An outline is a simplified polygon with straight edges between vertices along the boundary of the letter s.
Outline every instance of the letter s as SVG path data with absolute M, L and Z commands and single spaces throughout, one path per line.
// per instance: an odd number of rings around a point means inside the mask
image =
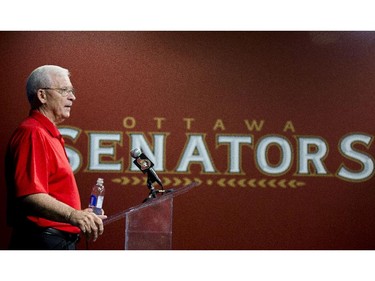
M 368 135 L 356 133 L 356 134 L 349 135 L 343 138 L 340 143 L 339 148 L 340 153 L 345 157 L 356 162 L 360 164 L 362 168 L 358 171 L 352 171 L 345 167 L 344 164 L 341 164 L 337 172 L 337 176 L 345 180 L 352 181 L 365 181 L 374 175 L 374 160 L 371 155 L 356 150 L 353 146 L 357 143 L 365 145 L 368 150 L 372 142 L 373 137 Z

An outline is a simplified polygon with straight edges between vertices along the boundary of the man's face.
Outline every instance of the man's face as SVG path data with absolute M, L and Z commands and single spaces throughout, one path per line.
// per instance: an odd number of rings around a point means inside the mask
M 56 75 L 52 77 L 52 85 L 49 86 L 50 89 L 45 89 L 46 93 L 46 101 L 44 105 L 43 110 L 46 115 L 50 120 L 56 124 L 63 122 L 66 119 L 70 117 L 70 113 L 72 105 L 76 98 L 73 93 L 68 90 L 74 89 L 68 76 L 56 76 Z M 63 91 L 67 89 L 68 91 Z

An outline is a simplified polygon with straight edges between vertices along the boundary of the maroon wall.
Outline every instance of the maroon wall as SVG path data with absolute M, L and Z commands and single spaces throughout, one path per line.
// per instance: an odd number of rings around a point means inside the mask
M 375 101 L 374 96 L 375 32 L 357 32 L 314 33 L 306 32 L 0 32 L 1 80 L 1 134 L 0 157 L 4 159 L 6 142 L 17 125 L 28 113 L 29 108 L 25 94 L 25 81 L 30 72 L 39 65 L 54 64 L 69 68 L 77 95 L 71 118 L 59 126 L 79 133 L 75 139 L 66 137 L 66 146 L 78 156 L 76 176 L 83 205 L 87 204 L 91 187 L 98 177 L 104 177 L 107 190 L 104 206 L 109 216 L 141 202 L 148 193 L 142 173 L 132 169 L 129 153 L 135 140 L 146 139 L 152 152 L 158 151 L 158 173 L 169 189 L 195 180 L 201 184 L 195 189 L 174 201 L 173 249 L 375 249 L 375 227 L 374 148 L 372 144 L 375 120 L 373 112 Z M 124 220 L 107 225 L 104 235 L 95 243 L 90 243 L 90 249 L 124 249 Z M 5 182 L 1 175 L 0 248 L 7 248 L 10 231 L 5 222 Z M 96 148 L 92 141 L 96 135 L 105 138 L 113 135 L 117 140 L 100 142 Z M 99 157 L 100 166 L 95 166 L 95 156 Z M 162 139 L 162 144 L 155 144 L 157 138 Z M 4 160 L 0 166 L 4 172 Z

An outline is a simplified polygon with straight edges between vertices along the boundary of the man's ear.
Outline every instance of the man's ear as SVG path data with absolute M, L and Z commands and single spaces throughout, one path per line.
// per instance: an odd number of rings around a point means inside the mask
M 38 101 L 42 104 L 45 104 L 47 101 L 47 95 L 45 90 L 41 89 L 39 89 L 37 93 L 37 97 Z

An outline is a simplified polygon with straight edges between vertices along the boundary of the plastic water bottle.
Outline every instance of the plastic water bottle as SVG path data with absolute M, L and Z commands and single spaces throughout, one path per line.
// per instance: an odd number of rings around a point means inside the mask
M 97 181 L 92 190 L 90 198 L 90 202 L 89 207 L 92 208 L 95 214 L 100 215 L 102 214 L 102 209 L 104 198 L 105 192 L 104 181 L 102 178 L 98 178 Z

